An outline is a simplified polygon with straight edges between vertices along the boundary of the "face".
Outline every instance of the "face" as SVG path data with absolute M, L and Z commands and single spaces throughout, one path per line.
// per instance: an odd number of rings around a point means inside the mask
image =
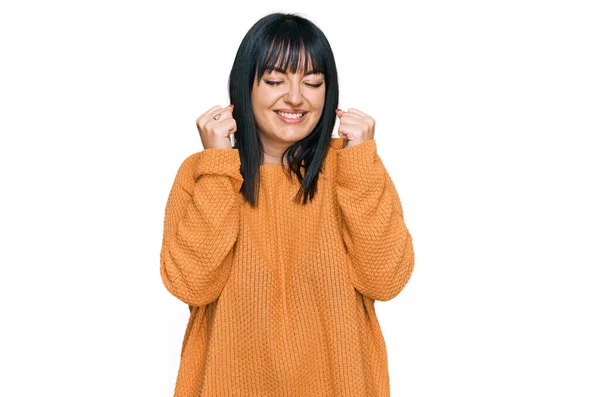
M 305 74 L 299 69 L 297 74 L 293 74 L 289 71 L 268 71 L 261 77 L 255 79 L 251 96 L 254 115 L 256 120 L 259 135 L 263 143 L 271 146 L 290 145 L 300 140 L 310 134 L 320 119 L 323 110 L 325 99 L 325 83 L 323 74 Z M 296 118 L 300 111 L 303 116 Z M 311 71 L 310 63 L 307 71 Z

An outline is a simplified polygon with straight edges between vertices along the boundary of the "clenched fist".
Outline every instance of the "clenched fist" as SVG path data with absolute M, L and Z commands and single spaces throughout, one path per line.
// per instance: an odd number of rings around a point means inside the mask
M 338 135 L 344 140 L 343 144 L 343 148 L 354 146 L 374 138 L 375 120 L 370 116 L 358 110 L 358 109 L 351 108 L 345 112 L 340 109 L 336 109 L 336 114 L 340 119 L 340 124 L 338 128 Z
M 214 148 L 223 149 L 232 149 L 230 135 L 237 130 L 237 124 L 232 114 L 234 105 L 232 104 L 224 108 L 217 105 L 207 111 L 196 120 L 196 123 L 204 149 Z

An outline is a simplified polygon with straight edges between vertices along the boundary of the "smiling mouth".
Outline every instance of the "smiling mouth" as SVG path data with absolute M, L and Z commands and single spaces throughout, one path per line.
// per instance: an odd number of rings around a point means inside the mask
M 304 116 L 309 112 L 297 113 L 289 113 L 274 111 L 277 114 L 283 118 L 285 118 L 287 120 L 291 120 L 291 121 L 295 120 L 299 120 L 304 118 Z

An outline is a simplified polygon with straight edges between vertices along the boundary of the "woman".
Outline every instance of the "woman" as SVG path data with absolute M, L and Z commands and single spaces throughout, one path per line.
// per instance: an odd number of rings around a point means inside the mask
M 374 300 L 390 300 L 401 292 L 412 272 L 414 260 L 412 238 L 405 225 L 399 196 L 375 149 L 373 118 L 356 109 L 338 110 L 338 82 L 333 54 L 325 35 L 313 23 L 297 15 L 276 13 L 265 16 L 250 29 L 240 45 L 229 79 L 230 107 L 214 106 L 196 120 L 204 149 L 187 157 L 178 169 L 166 206 L 160 272 L 165 287 L 176 297 L 189 305 L 190 317 L 183 340 L 180 366 L 175 388 L 175 397 L 200 396 L 303 396 L 390 396 L 386 348 L 374 308 Z M 337 116 L 340 120 L 339 138 L 331 138 Z M 236 138 L 233 147 L 229 136 Z

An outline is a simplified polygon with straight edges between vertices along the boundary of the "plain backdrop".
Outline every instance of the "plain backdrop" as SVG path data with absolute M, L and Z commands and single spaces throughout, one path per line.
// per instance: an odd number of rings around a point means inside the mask
M 309 18 L 325 32 L 335 53 L 340 78 L 340 109 L 356 108 L 375 118 L 377 150 L 396 185 L 414 242 L 415 269 L 405 289 L 395 299 L 375 305 L 387 346 L 392 397 L 459 396 L 600 396 L 599 188 L 600 80 L 600 15 L 596 1 L 462 1 L 266 2 L 119 1 L 4 1 L 0 7 L 0 167 L 1 177 L 0 396 L 172 396 L 189 309 L 162 286 L 159 271 L 164 208 L 177 169 L 185 157 L 202 149 L 194 120 L 211 106 L 228 106 L 227 79 L 240 41 L 254 22 L 271 12 L 291 12 Z

